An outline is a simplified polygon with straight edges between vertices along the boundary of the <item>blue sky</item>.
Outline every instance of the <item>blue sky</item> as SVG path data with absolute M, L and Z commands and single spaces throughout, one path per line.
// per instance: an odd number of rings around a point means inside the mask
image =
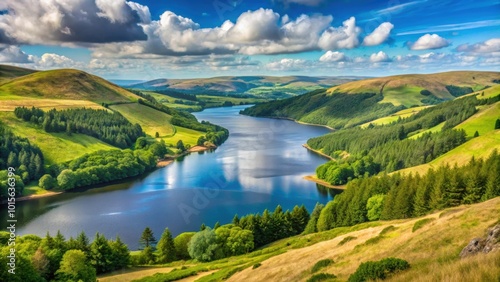
M 500 1 L 445 1 L 417 0 L 413 1 L 393 0 L 386 1 L 350 0 L 193 0 L 189 1 L 59 0 L 38 1 L 22 0 L 5 0 L 0 3 L 0 63 L 39 69 L 78 68 L 111 79 L 142 79 L 203 77 L 225 75 L 307 75 L 330 76 L 347 75 L 380 76 L 403 73 L 427 73 L 454 70 L 498 70 L 500 66 Z

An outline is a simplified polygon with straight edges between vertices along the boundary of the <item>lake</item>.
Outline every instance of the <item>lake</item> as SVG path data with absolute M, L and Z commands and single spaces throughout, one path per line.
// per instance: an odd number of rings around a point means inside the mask
M 145 227 L 150 226 L 158 240 L 165 227 L 169 227 L 174 236 L 185 231 L 197 231 L 202 223 L 212 227 L 218 220 L 222 224 L 229 223 L 235 214 L 241 215 L 260 212 L 267 208 L 272 211 L 280 204 L 284 210 L 304 204 L 310 212 L 317 202 L 326 203 L 337 193 L 311 182 L 304 180 L 303 176 L 313 174 L 316 167 L 327 160 L 301 147 L 309 138 L 329 133 L 327 128 L 299 124 L 292 121 L 243 116 L 238 113 L 247 106 L 208 109 L 195 114 L 199 120 L 206 120 L 225 127 L 231 132 L 228 140 L 214 151 L 194 153 L 179 159 L 169 166 L 154 171 L 138 179 L 92 189 L 70 192 L 55 196 L 16 203 L 17 235 L 32 234 L 44 236 L 48 230 L 53 235 L 59 230 L 68 238 L 76 235 L 83 230 L 92 239 L 97 231 L 112 239 L 118 234 L 131 250 L 138 249 L 138 240 Z M 6 212 L 2 212 L 2 225 L 7 221 Z

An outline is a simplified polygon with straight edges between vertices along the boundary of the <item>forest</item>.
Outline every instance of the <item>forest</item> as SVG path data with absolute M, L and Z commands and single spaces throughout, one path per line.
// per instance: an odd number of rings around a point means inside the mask
M 14 112 L 17 117 L 26 121 L 39 125 L 47 132 L 65 132 L 70 135 L 74 133 L 79 133 L 91 136 L 110 144 L 120 148 L 127 148 L 134 144 L 137 138 L 145 135 L 139 124 L 131 124 L 127 119 L 117 112 L 110 112 L 106 110 L 101 110 L 81 108 L 77 109 L 58 110 L 54 109 L 46 112 L 40 109 L 36 108 L 17 107 Z
M 499 100 L 500 96 L 494 98 L 478 100 L 475 96 L 471 96 L 442 103 L 436 106 L 425 109 L 407 118 L 402 119 L 387 125 L 375 126 L 371 125 L 364 129 L 358 127 L 339 130 L 326 135 L 310 139 L 306 143 L 312 148 L 321 151 L 336 159 L 320 166 L 316 171 L 318 177 L 336 185 L 345 184 L 351 179 L 362 176 L 366 173 L 373 175 L 381 171 L 389 172 L 426 163 L 467 141 L 465 131 L 452 129 L 477 112 L 476 106 L 495 103 Z M 432 133 L 428 131 L 417 138 L 407 138 L 413 135 L 431 128 L 444 122 L 441 131 Z M 365 169 L 356 165 L 360 159 L 364 159 L 363 165 L 368 165 L 370 169 Z M 348 153 L 350 157 L 342 159 L 344 152 Z

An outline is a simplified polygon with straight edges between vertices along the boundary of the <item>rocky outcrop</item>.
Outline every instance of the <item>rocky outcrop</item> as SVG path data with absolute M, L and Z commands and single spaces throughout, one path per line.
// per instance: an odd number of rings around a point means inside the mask
M 480 253 L 488 253 L 495 250 L 500 250 L 500 224 L 498 224 L 492 228 L 488 229 L 488 234 L 486 238 L 475 238 L 461 251 L 460 256 L 462 258 L 468 257 Z

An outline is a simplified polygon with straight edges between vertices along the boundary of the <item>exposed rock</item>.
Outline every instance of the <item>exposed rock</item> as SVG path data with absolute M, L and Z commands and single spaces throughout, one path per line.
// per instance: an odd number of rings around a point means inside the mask
M 461 251 L 460 256 L 462 258 L 468 257 L 474 255 L 478 253 L 488 253 L 494 250 L 500 249 L 500 224 L 499 224 L 488 230 L 488 234 L 486 238 L 475 238 Z

